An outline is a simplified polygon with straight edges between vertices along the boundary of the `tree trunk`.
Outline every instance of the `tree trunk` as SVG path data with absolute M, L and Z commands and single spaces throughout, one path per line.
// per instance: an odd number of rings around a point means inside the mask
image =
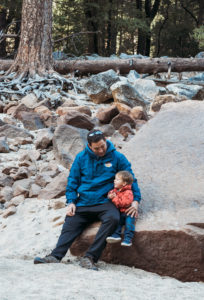
M 84 11 L 87 21 L 87 30 L 97 32 L 98 30 L 98 22 L 97 18 L 98 12 L 98 7 L 94 5 L 95 3 L 95 1 L 91 0 L 84 0 Z M 88 45 L 88 53 L 97 53 L 98 55 L 98 33 L 94 33 L 96 34 L 90 35 L 88 36 L 89 40 Z
M 0 32 L 5 30 L 7 25 L 6 18 L 6 9 L 2 8 L 0 12 Z M 2 41 L 0 36 L 0 57 L 4 58 L 4 56 L 5 58 L 7 54 L 6 51 L 6 40 L 4 39 L 2 39 Z
M 37 74 L 41 76 L 45 75 L 53 71 L 52 64 L 52 44 L 51 40 L 52 22 L 52 0 L 23 0 L 22 12 L 21 31 L 20 43 L 19 46 L 17 56 L 13 64 L 7 73 L 14 72 L 23 77 L 26 76 L 30 76 L 32 77 Z
M 112 69 L 118 71 L 122 74 L 127 74 L 131 70 L 135 70 L 139 73 L 143 74 L 145 73 L 154 74 L 168 71 L 168 63 L 171 62 L 171 72 L 180 72 L 197 71 L 204 72 L 204 59 L 178 58 L 164 59 L 166 58 L 154 58 L 150 59 L 148 58 L 146 59 L 122 59 L 114 60 L 108 59 L 98 60 L 88 61 L 90 60 L 62 61 L 55 61 L 54 66 L 55 71 L 61 74 L 65 74 L 73 72 L 78 70 L 81 75 L 84 75 L 89 73 L 94 74 Z M 12 65 L 12 60 L 0 60 L 0 70 L 6 70 Z

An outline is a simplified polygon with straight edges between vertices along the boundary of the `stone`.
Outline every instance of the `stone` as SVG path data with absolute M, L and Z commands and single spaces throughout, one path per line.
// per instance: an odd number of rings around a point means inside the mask
M 121 113 L 119 114 L 115 117 L 112 119 L 111 124 L 115 129 L 119 129 L 121 125 L 126 124 L 124 123 L 129 123 L 132 128 L 135 128 L 135 122 L 129 115 L 124 113 Z
M 53 142 L 53 148 L 56 158 L 64 167 L 69 168 L 75 158 L 76 154 L 84 149 L 87 143 L 87 139 L 86 139 L 88 132 L 88 131 L 84 129 L 80 129 L 69 125 L 61 125 L 56 128 L 56 129 L 54 133 Z
M 38 196 L 41 190 L 41 187 L 40 186 L 36 184 L 32 184 L 29 192 L 29 198 L 36 197 Z
M 41 114 L 40 117 L 44 125 L 49 128 L 51 127 L 55 127 L 53 128 L 57 127 L 57 123 L 58 117 L 57 115 L 51 115 L 47 113 L 43 114 Z
M 112 98 L 112 94 L 110 89 L 111 85 L 118 81 L 120 79 L 119 78 L 116 72 L 112 70 L 107 70 L 109 71 L 102 72 L 96 75 L 92 75 L 86 82 L 84 85 L 84 89 L 87 94 L 94 103 L 102 103 L 107 101 L 107 100 Z
M 148 120 L 148 116 L 146 110 L 141 106 L 137 106 L 133 108 L 132 108 L 130 113 L 130 117 L 131 117 L 136 120 L 146 120 L 146 121 Z
M 36 149 L 45 149 L 49 147 L 51 145 L 52 145 L 53 132 L 49 129 L 45 128 L 47 129 L 42 129 L 38 130 L 37 135 L 36 142 L 35 140 L 35 145 Z
M 26 104 L 20 103 L 19 105 L 15 106 L 15 110 L 13 111 L 12 116 L 15 118 L 20 119 L 19 116 L 22 112 L 32 112 L 33 110 L 25 105 Z
M 24 97 L 21 99 L 21 103 L 25 105 L 26 107 L 31 108 L 31 109 L 36 107 L 38 99 L 37 98 L 35 94 L 31 93 L 29 94 L 28 94 Z
M 68 172 L 62 172 L 53 179 L 45 188 L 41 190 L 38 196 L 38 199 L 43 200 L 50 200 L 65 195 L 65 191 L 66 189 Z
M 98 118 L 101 123 L 106 124 L 110 123 L 113 118 L 117 115 L 119 114 L 119 112 L 118 108 L 114 105 L 111 106 L 107 108 L 102 108 L 97 111 L 96 116 Z
M 109 137 L 113 135 L 115 131 L 115 128 L 110 124 L 105 124 L 105 125 L 97 127 L 98 129 L 102 131 L 105 137 Z
M 35 184 L 38 185 L 43 188 L 44 187 L 49 183 L 53 180 L 52 179 L 51 176 L 50 176 L 46 174 L 42 173 L 38 175 L 37 175 L 35 179 Z
M 49 115 L 50 115 L 51 117 L 52 113 L 49 109 L 49 108 L 44 105 L 40 105 L 40 106 L 35 107 L 34 112 L 40 115 L 44 114 Z
M 10 102 L 6 105 L 5 105 L 3 109 L 3 113 L 10 114 L 8 111 L 11 107 L 15 108 L 18 104 L 18 102 L 17 101 L 13 101 L 11 102 Z
M 164 95 L 160 95 L 156 96 L 154 100 L 151 105 L 151 110 L 155 111 L 153 112 L 159 111 L 162 105 L 166 103 L 173 102 L 179 102 L 187 100 L 188 99 L 184 96 L 178 96 L 171 94 L 168 94 Z
M 58 107 L 56 111 L 57 114 L 61 116 L 64 115 L 68 114 L 66 113 L 71 113 L 73 111 L 79 112 L 87 115 L 90 116 L 92 115 L 91 109 L 87 106 L 76 106 L 72 107 L 68 106 L 63 106 L 63 105 L 59 107 Z
M 8 138 L 12 138 L 21 137 L 25 138 L 29 137 L 33 138 L 33 136 L 30 132 L 26 130 L 12 125 L 7 124 L 3 126 L 0 126 L 0 137 L 5 136 Z
M 20 152 L 19 159 L 20 162 L 26 161 L 30 161 L 32 162 L 40 159 L 41 158 L 41 154 L 39 150 L 24 150 Z
M 11 187 L 7 186 L 6 186 L 2 188 L 0 192 L 0 203 L 4 203 L 10 201 L 12 199 L 13 195 L 13 191 Z
M 115 103 L 115 104 L 119 111 L 120 112 L 128 114 L 130 114 L 131 110 L 131 107 L 125 104 L 121 103 L 117 102 L 119 103 Z
M 139 73 L 138 73 L 134 70 L 130 70 L 130 71 L 127 76 L 128 81 L 132 84 L 134 84 L 136 80 L 138 80 L 140 77 Z
M 204 149 L 203 139 L 204 125 L 204 105 L 202 101 L 189 100 L 177 103 L 166 103 L 154 118 L 148 121 L 148 126 L 143 126 L 131 140 L 125 144 L 122 151 L 131 163 L 142 193 L 142 199 L 139 209 L 139 215 L 132 247 L 124 248 L 119 245 L 108 245 L 103 253 L 101 259 L 109 263 L 119 263 L 157 273 L 162 276 L 170 276 L 182 281 L 204 281 L 203 257 L 204 241 L 203 223 L 204 209 L 204 161 L 203 157 Z M 83 255 L 93 240 L 99 224 L 95 224 L 94 227 L 88 228 L 79 239 L 74 242 L 70 250 L 73 255 Z
M 11 206 L 17 206 L 23 202 L 25 198 L 24 197 L 23 195 L 19 195 L 19 196 L 14 197 L 11 199 L 12 200 L 6 203 L 6 208 L 9 208 Z
M 136 134 L 135 133 L 132 129 L 129 123 L 124 123 L 126 124 L 121 125 L 119 129 L 119 133 L 126 139 L 130 134 L 132 135 Z
M 4 110 L 5 105 L 1 100 L 0 103 L 0 113 L 3 113 L 3 108 Z
M 7 143 L 5 138 L 1 139 L 3 138 L 0 138 L 0 153 L 9 153 L 10 152 L 9 147 Z
M 27 169 L 28 168 L 22 167 L 21 167 L 17 170 L 18 171 L 11 174 L 10 172 L 10 176 L 15 180 L 13 181 L 24 179 L 29 177 L 29 173 Z
M 204 98 L 204 89 L 202 86 L 196 85 L 190 85 L 178 83 L 173 83 L 175 84 L 170 84 L 166 86 L 166 88 L 168 92 L 178 96 L 184 96 L 189 99 L 203 100 Z
M 93 129 L 95 125 L 94 123 L 89 116 L 76 111 L 71 111 L 65 115 L 60 117 L 58 120 L 59 121 L 58 124 L 60 125 L 64 124 L 71 125 L 71 126 L 83 129 L 91 130 Z
M 150 102 L 152 102 L 155 97 L 159 94 L 159 87 L 157 87 L 155 82 L 153 80 L 147 79 L 139 79 L 135 81 L 134 86 L 134 87 L 141 96 L 142 97 L 146 100 Z
M 7 209 L 5 211 L 2 215 L 3 218 L 6 218 L 16 213 L 17 210 L 16 209 L 14 206 L 12 206 Z
M 16 196 L 21 195 L 21 194 L 25 196 L 26 198 L 29 194 L 29 191 L 33 182 L 33 179 L 29 178 L 27 179 L 23 179 L 15 181 L 12 188 L 13 188 L 13 195 Z
M 118 103 L 117 102 L 125 104 L 131 107 L 138 106 L 136 105 L 144 106 L 148 104 L 148 103 L 140 94 L 133 85 L 125 81 L 121 81 L 117 82 L 111 86 L 111 89 L 114 101 L 114 102 Z
M 2 173 L 0 176 L 0 187 L 4 187 L 7 186 L 11 187 L 12 186 L 14 181 L 12 177 L 11 179 L 11 177 L 6 175 Z
M 40 117 L 40 115 L 36 113 L 32 112 L 21 111 L 23 112 L 19 112 L 17 117 L 18 117 L 19 120 L 21 120 L 25 128 L 31 130 L 36 130 L 41 129 L 45 127 L 45 125 Z

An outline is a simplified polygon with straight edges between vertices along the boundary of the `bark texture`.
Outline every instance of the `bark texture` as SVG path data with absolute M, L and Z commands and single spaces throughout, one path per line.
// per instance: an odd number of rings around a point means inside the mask
M 78 70 L 81 75 L 84 75 L 89 73 L 94 74 L 112 69 L 118 71 L 122 74 L 127 74 L 131 70 L 135 70 L 139 73 L 145 73 L 154 74 L 168 71 L 168 62 L 171 62 L 171 71 L 174 72 L 199 71 L 204 71 L 204 59 L 178 58 L 171 58 L 167 59 L 157 58 L 150 59 L 129 59 L 111 60 L 107 59 L 90 61 L 89 60 L 63 61 L 54 61 L 54 70 L 61 74 L 66 74 Z M 12 64 L 13 60 L 0 60 L 0 70 L 8 70 Z
M 52 0 L 24 0 L 22 10 L 22 17 L 21 32 L 20 43 L 17 56 L 12 66 L 8 71 L 8 73 L 15 72 L 19 75 L 24 76 L 33 76 L 36 74 L 43 75 L 47 73 L 52 71 L 52 44 L 51 40 L 52 22 Z

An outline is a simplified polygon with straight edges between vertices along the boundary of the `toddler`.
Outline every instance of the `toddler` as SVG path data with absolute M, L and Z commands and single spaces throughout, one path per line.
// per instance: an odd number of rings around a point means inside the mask
M 113 243 L 120 242 L 121 240 L 121 232 L 123 225 L 125 225 L 124 238 L 121 244 L 123 246 L 131 246 L 132 244 L 132 239 L 134 235 L 135 229 L 135 218 L 125 214 L 126 209 L 130 206 L 133 201 L 133 193 L 131 187 L 131 186 L 133 182 L 133 178 L 132 174 L 127 171 L 121 171 L 116 174 L 114 182 L 114 189 L 109 192 L 108 194 L 108 198 L 112 200 L 112 201 L 120 211 L 120 221 L 118 227 L 112 236 L 108 237 L 107 237 L 106 241 L 109 243 Z

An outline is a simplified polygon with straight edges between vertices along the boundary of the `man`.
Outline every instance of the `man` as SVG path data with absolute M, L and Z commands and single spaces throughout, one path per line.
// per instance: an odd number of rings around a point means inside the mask
M 114 188 L 114 179 L 115 175 L 118 171 L 127 170 L 133 174 L 130 164 L 124 155 L 117 151 L 111 142 L 105 139 L 103 133 L 99 130 L 93 130 L 88 133 L 87 137 L 88 143 L 85 149 L 81 152 L 77 154 L 70 171 L 66 192 L 66 196 L 68 207 L 64 225 L 56 247 L 49 255 L 43 258 L 37 257 L 33 260 L 35 264 L 44 263 L 58 263 L 66 254 L 71 245 L 77 236 L 81 234 L 85 227 L 97 220 L 101 220 L 101 225 L 92 244 L 87 251 L 85 255 L 81 260 L 80 265 L 88 269 L 97 270 L 96 263 L 100 257 L 106 245 L 106 238 L 114 232 L 119 222 L 119 212 L 114 205 L 107 197 L 108 192 Z M 134 200 L 131 207 L 127 209 L 126 213 L 132 216 L 136 217 L 138 213 L 138 204 L 141 198 L 140 192 L 135 176 L 132 188 L 134 196 Z

